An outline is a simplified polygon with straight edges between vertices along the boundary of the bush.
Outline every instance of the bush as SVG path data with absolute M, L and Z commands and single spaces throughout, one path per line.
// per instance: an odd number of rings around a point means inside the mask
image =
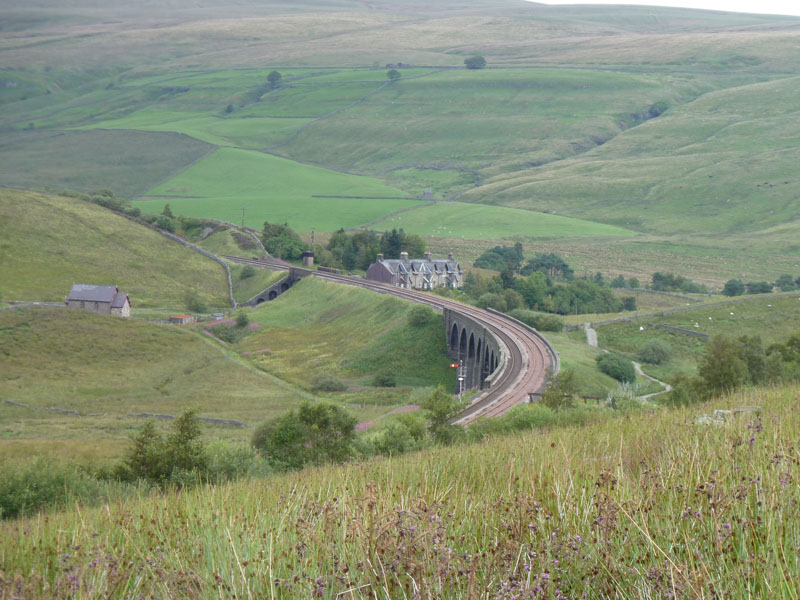
M 204 300 L 202 299 L 196 291 L 187 291 L 185 298 L 185 302 L 187 309 L 193 312 L 204 313 L 208 312 L 208 307 Z
M 577 392 L 578 386 L 574 370 L 565 370 L 550 379 L 542 396 L 542 404 L 552 410 L 559 410 L 571 408 L 574 402 L 574 397 Z
M 229 344 L 235 344 L 245 337 L 247 330 L 242 327 L 225 325 L 218 325 L 211 329 L 214 336 L 223 341 Z
M 347 390 L 347 385 L 342 381 L 333 375 L 328 373 L 321 373 L 313 378 L 311 389 L 315 392 L 341 392 Z
M 661 339 L 652 339 L 645 343 L 639 350 L 638 356 L 641 361 L 652 364 L 659 365 L 669 360 L 672 353 L 672 347 Z
M 642 401 L 636 396 L 636 387 L 628 383 L 624 383 L 620 386 L 609 393 L 607 398 L 609 406 L 613 409 L 622 412 L 631 412 L 639 410 L 643 407 Z
M 562 319 L 554 315 L 537 313 L 533 311 L 522 309 L 511 310 L 509 315 L 514 318 L 540 331 L 546 331 L 559 332 L 563 330 L 563 323 Z
M 469 57 L 463 61 L 467 69 L 482 69 L 486 67 L 486 62 L 485 58 L 479 55 Z
M 0 518 L 9 519 L 32 514 L 44 508 L 66 506 L 76 501 L 97 502 L 107 496 L 108 485 L 98 480 L 74 465 L 57 463 L 51 460 L 38 457 L 22 466 L 7 462 L 0 467 Z
M 397 385 L 396 378 L 394 371 L 386 369 L 374 375 L 372 382 L 372 386 L 377 387 L 394 387 Z
M 246 265 L 241 271 L 239 277 L 242 280 L 247 279 L 253 277 L 256 273 L 255 269 L 251 265 Z
M 413 327 L 423 327 L 432 321 L 436 318 L 436 313 L 429 307 L 422 305 L 417 305 L 410 310 L 408 316 L 408 323 Z
M 635 381 L 636 375 L 633 363 L 627 358 L 618 354 L 608 353 L 603 353 L 596 358 L 596 362 L 600 370 L 607 375 L 623 383 Z
M 386 456 L 396 456 L 410 451 L 422 449 L 427 445 L 426 438 L 426 423 L 419 415 L 411 414 L 406 414 L 389 421 L 375 434 L 370 438 L 376 453 Z
M 243 328 L 249 326 L 249 319 L 247 313 L 243 311 L 237 313 L 235 322 L 238 328 Z
M 330 462 L 342 462 L 355 453 L 355 427 L 358 421 L 342 408 L 333 404 L 303 402 L 299 408 L 261 425 L 254 433 L 252 440 L 253 446 L 264 453 L 272 465 L 285 469 L 298 469 L 310 464 L 320 464 Z

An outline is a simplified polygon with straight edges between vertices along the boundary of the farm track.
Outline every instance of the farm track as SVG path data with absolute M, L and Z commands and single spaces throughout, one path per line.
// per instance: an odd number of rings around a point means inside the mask
M 506 360 L 499 368 L 497 376 L 490 389 L 480 394 L 454 421 L 465 426 L 480 417 L 493 417 L 502 415 L 514 406 L 523 402 L 532 394 L 540 394 L 547 382 L 548 370 L 558 371 L 558 358 L 556 352 L 546 339 L 530 328 L 503 314 L 490 312 L 427 293 L 397 287 L 350 276 L 308 271 L 318 278 L 337 283 L 354 286 L 384 294 L 388 294 L 431 307 L 439 311 L 450 309 L 461 313 L 479 322 L 489 329 L 506 348 Z M 259 259 L 248 259 L 230 256 L 222 256 L 227 260 L 274 270 L 289 270 L 286 266 L 274 261 Z

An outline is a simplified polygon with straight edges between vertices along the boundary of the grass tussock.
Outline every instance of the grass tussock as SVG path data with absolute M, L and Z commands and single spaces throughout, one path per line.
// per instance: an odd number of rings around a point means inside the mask
M 0 594 L 30 597 L 89 597 L 122 596 L 319 598 L 628 598 L 797 597 L 797 548 L 800 537 L 797 434 L 797 387 L 750 391 L 699 410 L 743 404 L 759 404 L 764 411 L 717 425 L 696 425 L 693 411 L 660 412 L 577 427 L 491 439 L 481 443 L 338 467 L 318 468 L 263 480 L 200 489 L 4 524 L 0 531 L 6 543 L 0 563 Z

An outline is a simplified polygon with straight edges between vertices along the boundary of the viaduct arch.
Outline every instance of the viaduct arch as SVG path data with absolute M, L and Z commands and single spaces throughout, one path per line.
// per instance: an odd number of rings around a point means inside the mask
M 492 332 L 481 322 L 461 312 L 448 308 L 443 308 L 443 321 L 447 333 L 449 357 L 464 366 L 465 389 L 479 388 L 484 389 L 490 387 L 493 381 L 505 363 L 506 351 L 504 347 Z

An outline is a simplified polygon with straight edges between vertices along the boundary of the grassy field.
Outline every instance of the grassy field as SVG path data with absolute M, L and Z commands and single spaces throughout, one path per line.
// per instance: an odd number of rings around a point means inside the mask
M 220 265 L 146 228 L 96 205 L 77 199 L 4 189 L 0 189 L 0 227 L 3 233 L 0 243 L 0 292 L 4 300 L 43 301 L 63 301 L 74 283 L 115 284 L 128 294 L 134 307 L 159 306 L 183 308 L 187 292 L 194 292 L 211 306 L 222 307 L 229 305 L 225 273 Z
M 376 179 L 365 178 L 302 164 L 279 157 L 249 150 L 221 148 L 175 177 L 149 191 L 145 199 L 135 202 L 144 211 L 159 212 L 168 201 L 174 213 L 237 222 L 241 221 L 242 204 L 246 205 L 245 225 L 261 228 L 264 221 L 286 223 L 300 231 L 332 231 L 342 227 L 358 226 L 396 210 L 417 204 L 416 200 L 332 198 L 313 198 L 314 195 L 345 196 L 406 197 L 404 193 L 388 186 Z
M 386 597 L 463 598 L 478 595 L 490 598 L 531 597 L 758 597 L 793 598 L 800 592 L 796 576 L 800 522 L 794 517 L 798 501 L 796 450 L 791 441 L 800 424 L 796 403 L 797 388 L 750 391 L 690 409 L 640 413 L 634 417 L 600 421 L 592 425 L 510 436 L 463 447 L 438 449 L 398 458 L 314 469 L 267 479 L 198 489 L 1 524 L 0 531 L 5 542 L 0 561 L 6 587 L 17 584 L 27 597 L 46 597 L 67 588 L 88 598 L 106 595 L 190 597 L 202 596 L 360 598 Z M 752 414 L 715 426 L 693 424 L 696 414 L 743 404 L 763 407 L 759 419 Z
M 764 296 L 760 297 L 742 297 L 744 301 L 712 306 L 701 306 L 670 315 L 644 316 L 631 322 L 604 325 L 597 328 L 599 346 L 635 357 L 641 347 L 650 339 L 662 339 L 673 349 L 671 360 L 662 365 L 643 365 L 647 373 L 662 378 L 677 372 L 694 373 L 697 361 L 707 343 L 699 338 L 653 327 L 657 325 L 667 325 L 699 332 L 712 336 L 719 335 L 738 337 L 743 335 L 760 336 L 766 346 L 772 343 L 781 343 L 800 329 L 791 325 L 800 321 L 800 296 Z
M 407 232 L 436 237 L 478 239 L 496 239 L 532 238 L 541 239 L 595 237 L 628 237 L 636 234 L 624 228 L 537 212 L 455 202 L 439 202 L 433 205 L 403 212 L 374 223 L 371 227 L 378 229 L 402 228 Z
M 437 317 L 423 327 L 412 327 L 408 322 L 408 313 L 413 305 L 402 300 L 369 291 L 308 278 L 293 286 L 291 293 L 282 295 L 272 302 L 262 304 L 250 314 L 251 321 L 265 326 L 249 336 L 237 346 L 238 351 L 252 353 L 251 360 L 262 368 L 291 382 L 307 386 L 320 374 L 330 374 L 344 379 L 354 385 L 368 385 L 372 374 L 389 369 L 395 376 L 399 386 L 428 386 L 442 384 L 448 389 L 455 389 L 455 373 L 449 366 L 444 329 Z
M 208 433 L 212 437 L 240 439 L 249 437 L 253 426 L 296 405 L 305 396 L 288 385 L 255 370 L 214 341 L 176 326 L 160 325 L 75 310 L 48 308 L 26 308 L 0 311 L 0 354 L 4 366 L 0 382 L 0 398 L 27 404 L 30 408 L 0 404 L 0 447 L 5 458 L 23 455 L 52 453 L 62 459 L 93 457 L 96 462 L 119 457 L 125 448 L 123 441 L 143 423 L 129 414 L 146 412 L 177 415 L 189 408 L 197 408 L 202 416 L 244 421 L 251 429 L 213 426 Z M 43 410 L 50 407 L 79 411 L 80 416 Z

